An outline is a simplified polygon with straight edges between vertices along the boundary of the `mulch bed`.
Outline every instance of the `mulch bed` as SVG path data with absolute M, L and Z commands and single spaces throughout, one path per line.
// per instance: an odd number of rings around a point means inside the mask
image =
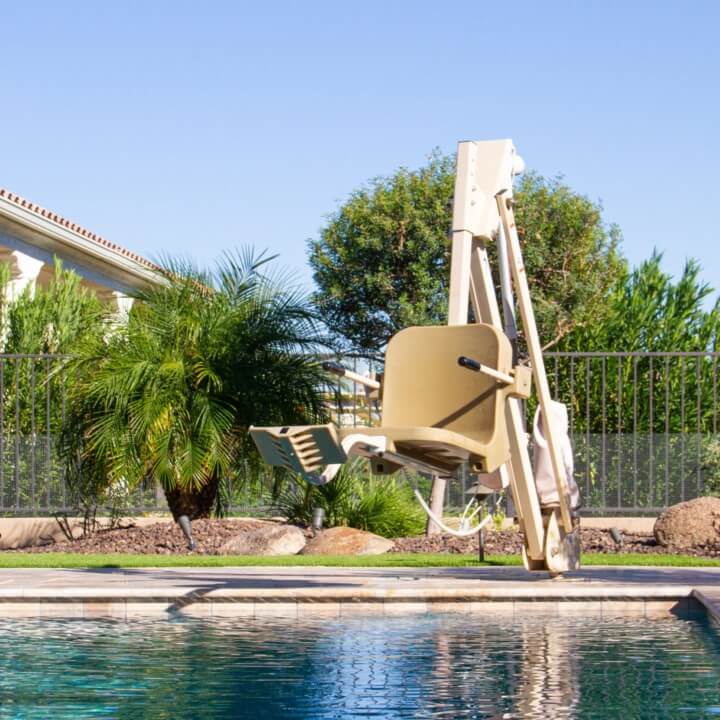
M 89 554 L 159 554 L 166 555 L 189 554 L 185 536 L 175 523 L 167 521 L 143 526 L 127 526 L 111 530 L 101 530 L 87 537 L 30 548 L 25 548 L 20 551 L 37 553 L 58 552 Z M 720 557 L 720 545 L 690 549 L 659 546 L 651 534 L 624 534 L 622 545 L 618 546 L 607 531 L 596 529 L 581 529 L 582 550 L 589 553 L 609 553 L 680 554 L 701 557 Z M 196 546 L 193 554 L 218 555 L 223 544 L 232 537 L 265 524 L 261 521 L 243 520 L 196 520 L 192 525 Z M 478 537 L 462 539 L 447 535 L 396 538 L 391 553 L 429 553 L 474 554 L 478 552 Z M 522 550 L 522 536 L 518 530 L 488 531 L 485 536 L 485 552 L 489 555 L 517 555 Z
M 700 557 L 720 557 L 720 545 L 686 548 L 665 547 L 657 544 L 652 534 L 623 534 L 623 545 L 617 545 L 608 531 L 591 528 L 581 528 L 581 541 L 583 551 L 587 553 L 602 553 L 607 554 L 628 553 L 681 555 L 688 555 Z M 395 547 L 389 552 L 412 553 L 431 553 L 474 554 L 478 552 L 478 538 L 474 537 L 462 539 L 446 535 L 438 535 L 429 537 L 420 537 L 400 538 L 395 540 Z M 523 544 L 521 532 L 513 529 L 494 531 L 486 533 L 484 546 L 486 555 L 520 554 Z
M 89 554 L 105 554 L 109 553 L 130 554 L 159 554 L 164 555 L 189 554 L 187 541 L 179 526 L 175 523 L 168 521 L 142 526 L 127 526 L 110 530 L 106 529 L 98 531 L 87 537 L 29 548 L 23 548 L 20 552 L 59 552 Z M 254 529 L 266 523 L 250 520 L 197 520 L 192 523 L 192 532 L 197 546 L 193 553 L 217 555 L 222 544 L 244 531 Z

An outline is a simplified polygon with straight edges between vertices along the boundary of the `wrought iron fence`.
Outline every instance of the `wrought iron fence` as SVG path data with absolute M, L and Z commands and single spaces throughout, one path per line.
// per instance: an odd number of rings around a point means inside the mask
M 62 369 L 63 356 L 44 354 L 0 354 L 0 516 L 22 515 L 27 516 L 77 512 L 82 504 L 77 494 L 67 479 L 59 452 L 62 432 L 67 426 L 66 378 Z M 143 511 L 155 508 L 157 505 L 155 487 L 139 487 L 124 497 L 123 506 L 129 511 Z
M 553 395 L 568 406 L 575 461 L 575 476 L 581 488 L 585 510 L 599 514 L 654 514 L 669 505 L 720 490 L 720 437 L 718 433 L 718 353 L 681 352 L 629 353 L 558 353 L 549 353 L 546 362 Z
M 49 355 L 0 355 L 0 514 L 30 514 L 48 513 L 68 505 L 68 493 L 57 458 L 58 433 L 65 415 L 65 398 L 62 385 L 53 374 L 62 358 Z
M 718 432 L 718 353 L 666 353 L 548 353 L 546 363 L 553 396 L 568 405 L 571 435 L 575 453 L 575 477 L 580 486 L 586 514 L 654 514 L 670 504 L 720 490 L 720 436 Z M 59 455 L 60 434 L 66 426 L 66 378 L 58 370 L 62 357 L 50 355 L 0 355 L 0 515 L 36 515 L 75 511 L 78 502 L 68 484 Z M 373 425 L 379 423 L 380 407 L 359 385 L 342 380 L 328 393 L 333 419 L 341 425 Z M 241 482 L 229 489 L 228 507 L 246 511 L 262 505 L 263 499 L 255 497 L 258 485 Z M 127 511 L 146 511 L 163 508 L 162 496 L 151 486 L 137 489 L 125 501 Z M 459 481 L 448 485 L 448 503 L 460 507 L 473 478 L 463 473 Z M 370 369 L 359 360 L 349 361 L 359 373 Z M 528 423 L 532 420 L 533 402 L 527 406 Z

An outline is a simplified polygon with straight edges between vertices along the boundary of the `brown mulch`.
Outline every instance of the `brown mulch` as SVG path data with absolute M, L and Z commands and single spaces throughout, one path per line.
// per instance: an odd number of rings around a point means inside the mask
M 605 553 L 680 554 L 701 557 L 720 557 L 720 543 L 710 546 L 704 546 L 690 549 L 659 546 L 652 534 L 623 534 L 623 545 L 617 545 L 608 531 L 591 528 L 580 529 L 582 550 L 588 553 Z M 389 552 L 410 553 L 434 553 L 473 554 L 478 552 L 478 538 L 474 537 L 462 539 L 447 535 L 436 535 L 429 537 L 421 536 L 395 539 L 395 546 Z M 495 555 L 520 554 L 523 543 L 521 533 L 514 529 L 486 532 L 484 545 L 486 554 Z
M 143 526 L 130 525 L 110 530 L 101 530 L 87 537 L 24 549 L 20 552 L 62 552 L 88 554 L 120 553 L 125 554 L 188 554 L 187 540 L 175 522 L 165 521 Z M 620 546 L 616 545 L 608 531 L 596 529 L 581 529 L 582 549 L 590 553 L 615 553 L 680 554 L 702 557 L 720 557 L 720 544 L 686 549 L 659 546 L 651 534 L 623 534 L 624 543 Z M 193 535 L 196 542 L 195 554 L 217 555 L 225 542 L 238 534 L 261 526 L 267 522 L 245 519 L 221 520 L 197 520 L 192 523 Z M 395 544 L 390 553 L 431 553 L 474 554 L 478 552 L 478 537 L 462 539 L 447 535 L 436 535 L 431 537 L 419 536 L 394 539 Z M 485 534 L 485 552 L 489 555 L 518 555 L 522 548 L 522 535 L 518 530 L 508 529 L 501 531 L 490 531 Z
M 179 526 L 171 521 L 142 526 L 126 526 L 115 529 L 106 529 L 98 531 L 87 537 L 30 548 L 24 548 L 21 552 L 62 552 L 86 554 L 105 554 L 110 553 L 133 554 L 158 554 L 169 555 L 189 553 L 187 541 Z M 197 520 L 192 523 L 193 536 L 196 543 L 195 554 L 219 554 L 219 547 L 228 540 L 244 531 L 251 530 L 266 524 L 260 521 L 246 520 Z

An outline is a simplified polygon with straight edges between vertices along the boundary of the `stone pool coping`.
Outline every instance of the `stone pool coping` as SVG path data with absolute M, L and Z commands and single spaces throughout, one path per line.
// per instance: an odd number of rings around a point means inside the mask
M 591 567 L 552 581 L 544 574 L 531 575 L 519 568 L 397 568 L 247 567 L 239 568 L 91 569 L 0 569 L 0 617 L 50 617 L 131 619 L 179 614 L 206 617 L 310 617 L 337 618 L 350 615 L 445 612 L 524 616 L 534 615 L 645 616 L 687 615 L 702 607 L 720 624 L 720 568 L 663 568 Z

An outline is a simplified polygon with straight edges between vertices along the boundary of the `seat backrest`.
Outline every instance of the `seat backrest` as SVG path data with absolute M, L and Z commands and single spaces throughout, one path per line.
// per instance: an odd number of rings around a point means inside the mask
M 502 385 L 485 375 L 459 366 L 458 357 L 464 355 L 501 372 L 510 373 L 512 366 L 512 352 L 510 342 L 502 332 L 493 326 L 485 324 L 471 324 L 459 326 L 437 326 L 411 327 L 398 332 L 389 342 L 385 357 L 382 400 L 382 427 L 429 427 L 446 429 L 463 434 L 479 442 L 487 443 L 491 441 L 498 426 L 504 427 L 504 403 L 506 394 Z

